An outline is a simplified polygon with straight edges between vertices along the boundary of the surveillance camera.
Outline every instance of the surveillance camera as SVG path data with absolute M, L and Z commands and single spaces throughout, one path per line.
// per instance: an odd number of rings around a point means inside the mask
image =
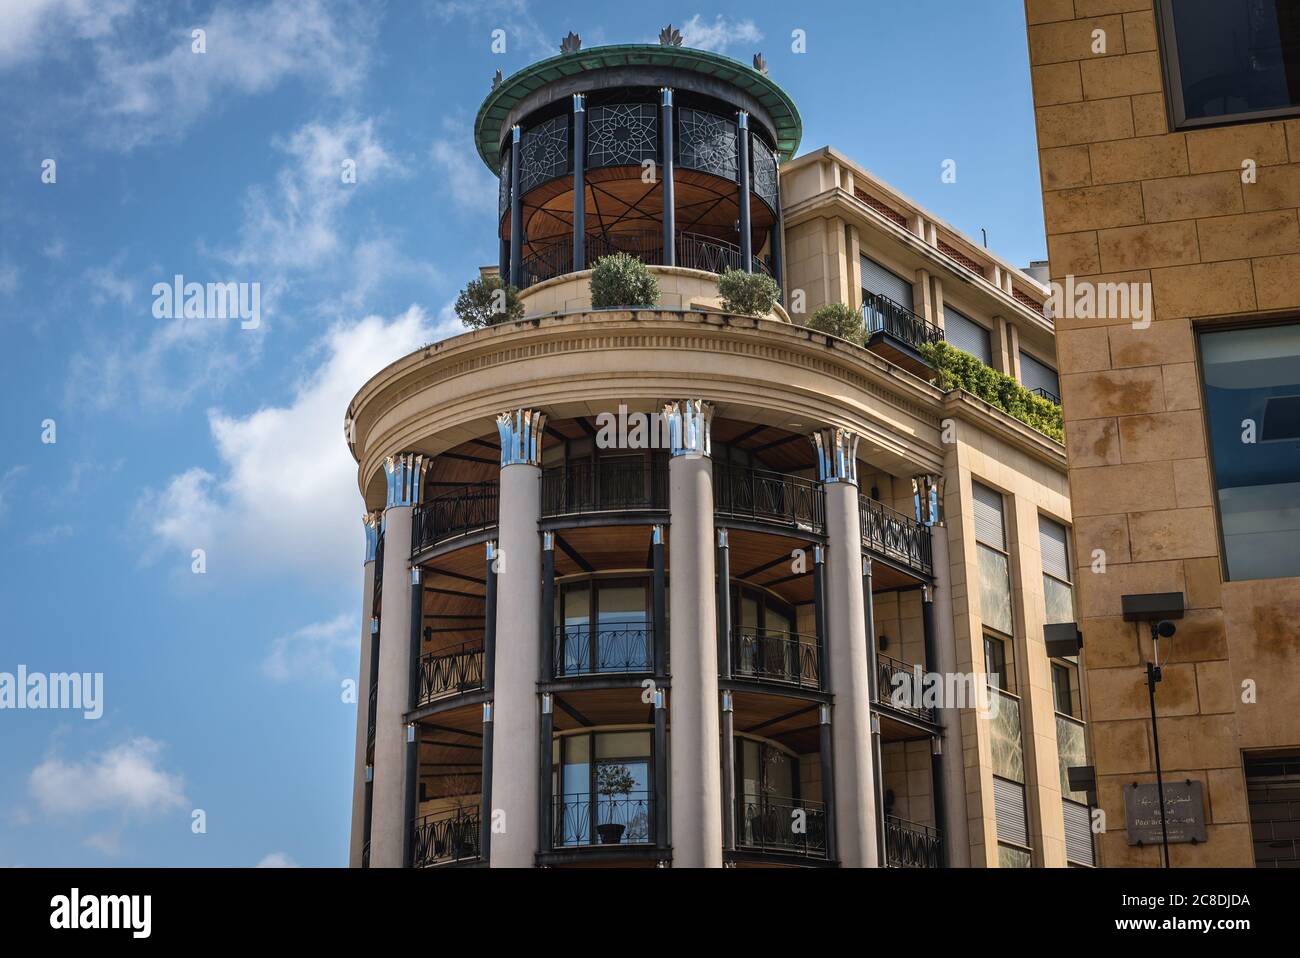
M 1153 626 L 1153 633 L 1156 637 L 1163 638 L 1172 638 L 1176 632 L 1176 627 L 1174 623 L 1164 619 Z

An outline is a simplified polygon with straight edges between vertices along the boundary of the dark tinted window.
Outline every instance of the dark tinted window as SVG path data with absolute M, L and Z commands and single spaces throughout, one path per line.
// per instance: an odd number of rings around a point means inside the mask
M 1236 580 L 1300 576 L 1300 414 L 1300 324 L 1202 333 L 1200 337 L 1207 416 L 1228 578 Z
M 1193 125 L 1260 114 L 1294 111 L 1300 108 L 1300 0 L 1161 0 L 1161 10 L 1165 29 L 1164 48 L 1176 112 L 1175 123 Z

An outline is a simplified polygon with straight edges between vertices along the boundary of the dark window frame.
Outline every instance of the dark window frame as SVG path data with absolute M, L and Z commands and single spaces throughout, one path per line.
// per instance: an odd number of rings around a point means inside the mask
M 1185 109 L 1181 71 L 1178 52 L 1173 3 L 1177 0 L 1157 0 L 1155 7 L 1156 28 L 1170 133 L 1253 123 L 1262 123 L 1285 119 L 1300 117 L 1300 103 L 1295 106 L 1200 118 L 1187 118 Z

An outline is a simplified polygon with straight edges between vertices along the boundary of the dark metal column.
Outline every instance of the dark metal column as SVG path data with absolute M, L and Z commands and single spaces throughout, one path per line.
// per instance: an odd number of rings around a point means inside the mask
M 937 660 L 936 644 L 937 640 L 934 606 L 934 586 L 924 585 L 922 589 L 922 616 L 926 677 L 920 692 L 923 702 L 927 687 L 942 680 L 933 675 L 934 664 Z M 942 752 L 942 736 L 934 735 L 931 740 L 932 800 L 936 824 L 942 820 L 946 793 L 945 773 Z M 943 858 L 943 867 L 948 867 L 948 842 L 941 843 Z
M 485 864 L 490 864 L 491 858 L 492 812 L 491 808 L 493 751 L 493 704 L 489 701 L 483 703 L 482 728 L 482 787 L 480 817 L 480 833 L 479 840 L 481 861 Z
M 746 272 L 752 272 L 752 236 L 750 206 L 750 150 L 748 120 L 749 116 L 747 112 L 739 111 L 738 117 L 739 217 L 740 245 L 743 264 L 742 269 Z
M 554 550 L 554 532 L 542 532 L 542 578 L 541 607 L 539 617 L 539 626 L 541 681 L 550 681 L 554 676 L 555 607 L 556 609 Z
M 736 847 L 735 751 L 734 724 L 734 706 L 733 693 L 725 689 L 721 694 L 721 745 L 722 767 L 723 832 L 724 851 L 734 851 Z
M 781 206 L 780 177 L 780 160 L 778 155 L 774 160 L 776 167 L 776 207 L 775 214 L 776 218 L 770 232 L 771 246 L 771 265 L 773 277 L 780 291 L 778 298 L 778 302 L 784 302 L 783 269 L 782 255 L 783 233 L 783 216 Z
M 827 646 L 825 578 L 824 563 L 824 548 L 820 545 L 813 545 L 814 559 L 813 582 L 815 621 L 815 633 L 818 652 L 819 682 L 821 691 L 828 691 L 830 687 L 829 651 Z
M 520 195 L 520 174 L 521 128 L 517 125 L 512 128 L 510 174 L 511 182 L 510 211 L 511 219 L 509 284 L 522 288 L 523 217 L 522 202 Z
M 405 778 L 406 790 L 404 808 L 405 829 L 403 839 L 403 865 L 408 868 L 413 866 L 413 834 L 418 807 L 418 761 L 419 741 L 418 730 L 413 722 L 406 725 Z M 408 711 L 414 711 L 418 700 L 423 616 L 422 566 L 416 565 L 411 568 L 411 618 L 409 634 L 411 665 L 409 679 Z
M 731 615 L 728 529 L 717 529 L 716 571 L 717 579 L 717 636 L 719 669 L 721 680 L 729 680 L 733 677 L 732 646 L 731 638 L 732 628 Z M 725 791 L 728 784 L 724 781 L 723 786 Z
M 654 692 L 653 701 L 654 723 L 654 793 L 655 797 L 654 822 L 656 848 L 663 850 L 669 849 L 669 793 L 667 759 L 667 718 L 665 690 L 657 687 Z
M 553 846 L 552 827 L 553 818 L 552 809 L 553 701 L 551 693 L 543 693 L 540 697 L 541 718 L 539 736 L 539 770 L 538 833 L 539 852 L 549 852 Z
M 495 565 L 496 553 L 496 542 L 488 542 L 485 547 L 486 567 L 483 686 L 486 698 L 483 704 L 482 759 L 482 787 L 480 817 L 480 858 L 485 864 L 490 863 L 492 808 L 493 697 L 496 642 L 496 612 L 497 586 Z
M 821 788 L 825 813 L 826 831 L 827 857 L 832 860 L 838 860 L 834 797 L 835 789 L 833 763 L 831 724 L 831 706 L 823 704 L 819 710 L 819 754 L 822 780 Z
M 668 670 L 667 661 L 668 646 L 666 600 L 666 579 L 664 529 L 663 525 L 654 525 L 652 529 L 652 552 L 653 574 L 652 602 L 653 655 L 654 673 L 657 679 L 666 679 Z
M 582 94 L 573 94 L 573 187 L 574 191 L 573 208 L 573 271 L 577 272 L 585 269 L 585 146 L 586 137 L 585 99 Z
M 663 265 L 676 266 L 675 245 L 675 193 L 674 170 L 674 124 L 673 89 L 665 87 L 661 89 L 660 132 L 661 151 L 660 176 L 663 187 Z
M 379 619 L 376 615 L 371 617 L 370 660 L 372 667 L 371 688 L 367 690 L 368 728 L 374 727 L 376 719 L 376 696 L 378 677 L 380 632 Z M 365 806 L 363 824 L 363 848 L 368 848 L 371 841 L 373 793 L 373 755 L 370 763 L 365 766 Z M 368 867 L 368 861 L 362 866 Z
M 862 562 L 862 579 L 865 627 L 868 649 L 870 695 L 873 709 L 871 729 L 874 787 L 877 811 L 876 822 L 878 861 L 882 867 L 887 866 L 885 834 L 885 813 L 882 746 L 879 715 L 874 711 L 881 701 L 881 690 L 879 684 L 879 664 L 878 657 L 879 643 L 874 622 L 873 567 L 871 558 L 864 556 Z

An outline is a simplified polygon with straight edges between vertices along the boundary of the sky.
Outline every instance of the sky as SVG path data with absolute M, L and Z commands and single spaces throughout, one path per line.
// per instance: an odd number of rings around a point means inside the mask
M 344 866 L 347 859 L 356 704 L 347 683 L 355 680 L 361 631 L 362 503 L 342 427 L 348 400 L 371 375 L 404 353 L 460 331 L 450 305 L 480 265 L 496 262 L 496 183 L 471 146 L 472 122 L 492 79 L 554 54 L 569 29 L 587 46 L 652 41 L 670 20 L 692 45 L 748 61 L 758 51 L 803 113 L 803 152 L 830 144 L 952 224 L 1018 264 L 1046 258 L 1022 4 L 1015 0 L 857 0 L 853 3 L 633 4 L 523 0 L 393 0 L 387 4 L 317 0 L 0 0 L 0 705 L 6 673 L 102 673 L 101 710 L 0 708 L 0 865 Z M 183 281 L 257 284 L 257 308 L 231 318 L 185 316 L 154 289 Z M 805 31 L 807 52 L 791 51 L 792 30 Z M 956 161 L 956 182 L 942 182 L 945 160 Z M 495 29 L 505 30 L 506 51 L 492 52 Z

